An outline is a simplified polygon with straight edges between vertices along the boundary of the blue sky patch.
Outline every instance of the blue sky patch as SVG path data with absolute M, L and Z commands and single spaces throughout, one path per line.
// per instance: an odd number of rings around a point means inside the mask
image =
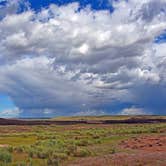
M 13 102 L 10 98 L 11 97 L 9 97 L 5 95 L 2 95 L 1 93 L 0 98 L 0 111 L 3 111 L 7 109 L 14 109 L 15 107 L 14 103 Z

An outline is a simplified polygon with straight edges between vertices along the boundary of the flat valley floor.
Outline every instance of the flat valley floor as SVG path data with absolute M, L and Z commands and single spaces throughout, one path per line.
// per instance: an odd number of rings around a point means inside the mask
M 166 123 L 139 123 L 135 124 L 82 124 L 60 125 L 0 125 L 0 166 L 72 166 L 165 166 L 166 160 Z M 91 120 L 96 120 L 93 116 Z M 159 118 L 165 118 L 164 116 Z

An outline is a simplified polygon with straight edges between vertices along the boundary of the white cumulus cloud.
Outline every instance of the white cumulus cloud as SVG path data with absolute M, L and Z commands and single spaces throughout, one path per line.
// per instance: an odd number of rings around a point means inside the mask
M 113 2 L 114 12 L 112 13 L 106 10 L 94 11 L 88 7 L 84 8 L 79 11 L 79 3 L 73 3 L 62 6 L 58 6 L 53 4 L 46 8 L 41 9 L 41 11 L 35 12 L 28 7 L 26 11 L 20 13 L 12 12 L 4 13 L 8 9 L 3 8 L 2 18 L 0 22 L 0 92 L 4 93 L 10 96 L 18 108 L 23 110 L 22 116 L 26 112 L 36 113 L 37 110 L 42 114 L 46 113 L 46 109 L 50 110 L 51 115 L 58 110 L 63 114 L 81 112 L 87 110 L 103 110 L 104 106 L 116 102 L 123 103 L 127 102 L 134 103 L 144 103 L 147 107 L 149 102 L 144 102 L 146 97 L 150 100 L 149 91 L 142 97 L 140 93 L 143 88 L 149 86 L 152 91 L 157 85 L 161 91 L 165 92 L 165 84 L 166 80 L 165 71 L 166 62 L 165 47 L 165 43 L 160 44 L 154 43 L 154 39 L 166 30 L 166 0 L 161 0 L 157 1 L 151 0 L 130 0 L 128 1 L 119 1 Z M 160 104 L 165 103 L 166 96 L 164 94 Z M 86 107 L 81 106 L 86 103 Z M 16 4 L 16 11 L 18 7 Z

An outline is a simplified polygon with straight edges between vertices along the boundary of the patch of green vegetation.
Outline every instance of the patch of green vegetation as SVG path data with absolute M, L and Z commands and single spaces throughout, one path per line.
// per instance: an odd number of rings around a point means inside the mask
M 2 162 L 6 164 L 6 163 L 10 163 L 12 161 L 12 157 L 11 153 L 4 149 L 0 149 L 0 162 Z
M 34 143 L 36 141 L 36 137 L 34 136 L 29 136 L 28 134 L 26 138 L 24 135 L 20 134 L 16 136 L 14 135 L 0 137 L 0 144 L 5 144 L 13 146 L 25 145 Z

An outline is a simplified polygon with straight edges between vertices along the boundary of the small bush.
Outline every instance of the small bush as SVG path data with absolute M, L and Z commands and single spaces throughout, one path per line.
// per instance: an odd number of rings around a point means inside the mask
M 78 149 L 77 152 L 75 152 L 74 156 L 77 157 L 86 157 L 91 155 L 91 152 L 89 150 L 85 149 Z
M 60 160 L 58 161 L 64 160 L 68 158 L 67 154 L 63 153 L 53 153 L 51 157 L 54 159 Z
M 13 152 L 14 148 L 12 146 L 8 146 L 10 147 L 7 147 L 7 152 L 8 150 L 11 154 Z
M 47 161 L 47 165 L 50 166 L 59 166 L 59 161 L 56 159 L 49 158 Z
M 77 150 L 77 146 L 75 145 L 68 145 L 67 148 L 67 154 L 70 155 L 76 152 Z
M 88 140 L 79 140 L 79 141 L 75 143 L 79 146 L 85 146 L 89 145 L 89 144 Z
M 19 153 L 25 152 L 24 151 L 24 147 L 22 146 L 18 146 L 20 147 L 15 147 L 15 149 L 14 150 Z
M 1 149 L 0 152 L 0 161 L 7 163 L 10 163 L 12 160 L 12 156 L 8 151 Z
M 49 154 L 49 152 L 45 152 L 41 151 L 42 152 L 37 152 L 37 157 L 41 159 L 45 159 L 48 158 Z
M 110 154 L 115 154 L 116 153 L 116 149 L 114 148 L 113 147 L 110 151 Z
M 59 163 L 64 160 L 68 158 L 67 155 L 68 154 L 62 153 L 54 153 L 50 156 L 49 157 L 47 161 L 47 165 L 52 166 L 59 166 Z
M 159 131 L 155 128 L 150 128 L 149 131 L 151 133 L 157 133 Z
M 36 153 L 37 153 L 36 150 L 35 150 L 32 148 L 30 148 L 28 152 L 29 157 L 32 158 L 36 157 L 37 156 Z
M 22 162 L 17 165 L 19 166 L 27 166 L 26 162 Z
M 99 139 L 101 137 L 98 135 L 93 135 L 92 138 L 95 139 Z

